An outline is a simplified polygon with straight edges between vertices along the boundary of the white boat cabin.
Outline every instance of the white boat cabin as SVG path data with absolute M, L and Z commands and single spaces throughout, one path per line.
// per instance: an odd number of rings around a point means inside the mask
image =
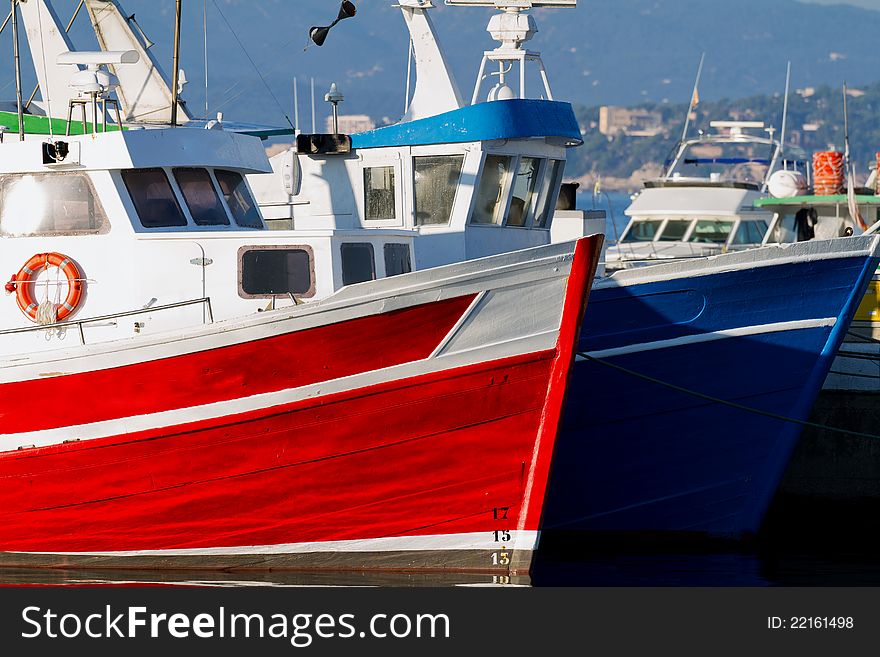
M 295 231 L 268 231 L 247 179 L 249 175 L 271 170 L 260 139 L 221 130 L 171 129 L 130 130 L 69 137 L 53 141 L 7 141 L 0 146 L 0 259 L 8 269 L 7 297 L 0 318 L 0 354 L 21 353 L 24 340 L 31 349 L 54 349 L 68 342 L 94 342 L 236 316 L 322 297 L 349 283 L 410 271 L 412 258 L 412 234 L 392 228 L 352 232 L 338 220 L 316 221 Z M 37 304 L 50 300 L 60 304 L 69 297 L 70 283 L 58 267 L 41 267 L 27 283 L 16 282 L 16 276 L 35 255 L 58 253 L 71 260 L 82 275 L 85 291 L 68 321 L 33 332 L 34 320 L 20 306 L 18 288 Z M 68 152 L 60 162 L 46 156 L 47 143 Z M 367 251 L 384 256 L 374 261 L 366 256 Z

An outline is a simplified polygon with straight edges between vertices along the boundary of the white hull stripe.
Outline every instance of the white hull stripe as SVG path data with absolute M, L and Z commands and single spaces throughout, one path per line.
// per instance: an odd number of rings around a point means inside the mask
M 595 287 L 617 287 L 661 281 L 678 280 L 744 270 L 834 259 L 863 258 L 867 256 L 876 256 L 880 247 L 880 241 L 877 236 L 852 238 L 841 238 L 823 241 L 781 245 L 770 245 L 759 248 L 700 258 L 674 259 L 670 262 L 643 267 L 621 270 L 596 283 Z
M 35 354 L 0 355 L 0 383 L 39 379 L 59 373 L 72 374 L 112 368 L 209 350 L 412 307 L 491 289 L 496 291 L 547 280 L 558 280 L 565 285 L 573 257 L 571 253 L 536 259 L 526 250 L 482 260 L 476 260 L 350 286 L 323 300 L 263 313 L 255 313 L 206 325 L 190 326 L 153 334 L 65 347 Z M 540 250 L 552 253 L 566 250 L 566 244 Z M 552 262 L 559 263 L 555 268 L 549 268 Z
M 480 550 L 497 550 L 502 546 L 496 541 L 492 531 L 469 533 L 346 540 L 254 546 L 118 551 L 82 552 L 15 552 L 17 554 L 72 556 L 119 557 L 180 557 L 274 555 L 324 553 L 357 553 L 413 551 Z M 510 531 L 512 541 L 506 545 L 511 548 L 515 543 L 516 549 L 534 550 L 537 544 L 539 532 L 527 530 Z
M 630 345 L 623 347 L 588 352 L 587 355 L 594 358 L 604 358 L 655 350 L 665 349 L 732 338 L 789 331 L 826 327 L 833 327 L 837 321 L 836 317 L 817 319 L 792 321 L 742 327 L 657 341 Z M 581 361 L 586 360 L 585 356 L 578 355 L 577 360 Z
M 521 338 L 507 343 L 492 345 L 482 349 L 446 355 L 305 386 L 191 407 L 79 425 L 22 433 L 0 435 L 0 452 L 16 450 L 21 447 L 43 447 L 61 444 L 66 440 L 77 439 L 81 441 L 98 439 L 225 417 L 279 406 L 338 393 L 343 393 L 374 385 L 476 364 L 492 362 L 499 359 L 543 351 L 554 348 L 557 337 L 556 333 Z

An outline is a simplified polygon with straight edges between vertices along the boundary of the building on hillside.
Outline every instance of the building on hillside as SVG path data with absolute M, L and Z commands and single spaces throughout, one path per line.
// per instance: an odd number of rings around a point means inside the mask
M 338 118 L 338 131 L 342 134 L 354 134 L 367 131 L 372 130 L 376 127 L 375 123 L 369 115 L 358 114 L 360 115 L 340 115 Z M 326 120 L 326 133 L 333 133 L 333 120 L 332 116 L 328 116 Z
M 652 137 L 663 133 L 664 129 L 662 115 L 658 112 L 642 109 L 634 109 L 610 106 L 601 106 L 599 117 L 599 132 L 607 136 L 612 137 L 622 135 L 641 137 Z

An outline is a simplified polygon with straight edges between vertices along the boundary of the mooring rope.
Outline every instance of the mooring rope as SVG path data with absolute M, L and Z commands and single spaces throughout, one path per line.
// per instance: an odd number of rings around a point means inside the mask
M 810 428 L 816 429 L 863 438 L 880 439 L 880 435 L 871 434 L 844 429 L 797 419 L 729 401 L 667 382 L 609 362 L 603 359 L 594 357 L 584 352 L 577 352 L 577 356 L 589 361 L 663 387 L 700 399 L 757 415 Z

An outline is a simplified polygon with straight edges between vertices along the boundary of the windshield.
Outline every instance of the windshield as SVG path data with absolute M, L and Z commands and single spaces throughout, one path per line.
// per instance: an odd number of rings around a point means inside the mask
M 722 244 L 726 243 L 733 226 L 733 221 L 729 220 L 699 220 L 690 237 L 689 241 L 699 243 L 709 243 Z
M 626 243 L 641 242 L 649 242 L 653 240 L 662 222 L 661 220 L 638 220 L 633 221 L 626 233 L 620 241 Z
M 769 144 L 746 142 L 729 142 L 708 141 L 689 145 L 671 173 L 673 177 L 705 178 L 726 182 L 737 182 L 759 184 L 763 182 L 769 168 L 775 147 Z

